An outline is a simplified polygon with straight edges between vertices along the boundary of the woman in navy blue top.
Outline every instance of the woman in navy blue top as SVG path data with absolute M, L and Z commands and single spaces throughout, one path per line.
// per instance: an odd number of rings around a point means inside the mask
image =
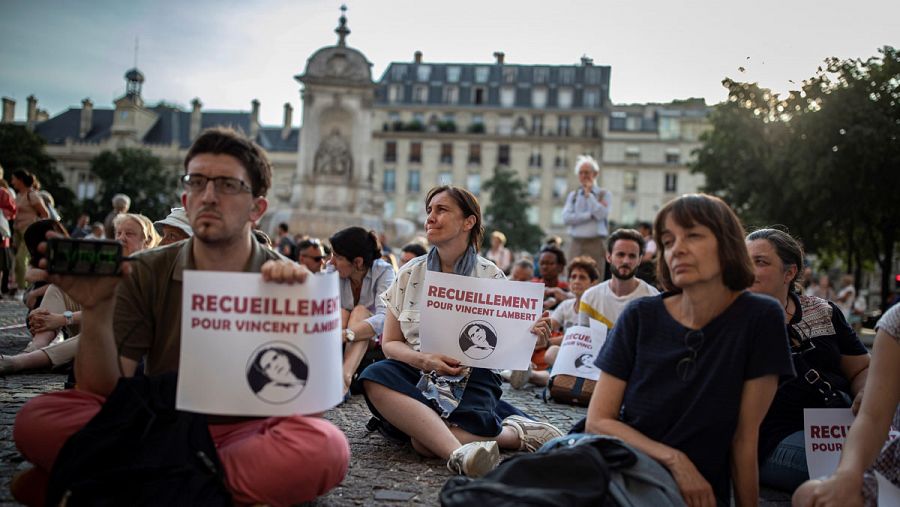
M 655 239 L 659 247 L 658 278 L 667 292 L 631 302 L 620 315 L 595 363 L 602 371 L 588 410 L 587 431 L 617 436 L 660 462 L 671 472 L 688 506 L 730 505 L 732 475 L 737 506 L 758 504 L 757 442 L 759 426 L 775 394 L 779 375 L 793 374 L 782 310 L 774 299 L 745 291 L 755 280 L 739 220 L 721 199 L 696 193 L 673 200 L 656 215 Z

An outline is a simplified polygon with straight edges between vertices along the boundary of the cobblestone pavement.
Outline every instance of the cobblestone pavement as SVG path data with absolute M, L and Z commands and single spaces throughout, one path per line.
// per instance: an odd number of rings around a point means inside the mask
M 342 429 L 350 441 L 352 456 L 349 473 L 341 485 L 311 505 L 320 506 L 391 505 L 438 505 L 438 494 L 443 484 L 451 475 L 442 460 L 420 458 L 408 446 L 402 446 L 386 440 L 378 433 L 368 433 L 365 428 L 369 413 L 361 396 L 355 396 L 352 400 L 328 412 L 325 416 Z M 17 471 L 29 467 L 16 450 L 12 438 L 12 426 L 16 412 L 29 399 L 41 393 L 62 389 L 65 376 L 57 373 L 35 373 L 0 377 L 0 506 L 15 504 L 9 493 L 9 481 Z M 535 417 L 550 421 L 565 430 L 584 415 L 586 409 L 551 403 L 547 405 L 540 399 L 536 387 L 518 391 L 507 389 L 503 398 Z M 24 328 L 0 330 L 0 353 L 9 354 L 21 350 L 30 340 Z M 0 300 L 0 327 L 23 323 L 25 313 L 21 304 L 7 300 Z M 762 494 L 761 505 L 771 507 L 787 507 L 790 499 L 786 494 L 764 490 Z M 512 453 L 504 453 L 502 457 L 509 457 Z

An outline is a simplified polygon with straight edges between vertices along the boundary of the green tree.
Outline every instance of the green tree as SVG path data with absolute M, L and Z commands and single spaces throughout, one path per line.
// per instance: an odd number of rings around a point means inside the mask
M 177 204 L 178 175 L 170 169 L 165 168 L 159 158 L 153 155 L 149 150 L 132 148 L 120 148 L 115 151 L 104 151 L 91 160 L 90 169 L 101 183 L 100 191 L 91 204 L 95 216 L 111 209 L 111 198 L 118 193 L 127 194 L 131 199 L 131 211 L 143 214 L 154 220 L 167 216 L 172 206 Z
M 807 250 L 843 257 L 847 270 L 860 276 L 863 264 L 873 261 L 880 266 L 882 303 L 887 302 L 894 249 L 900 237 L 900 216 L 894 191 L 900 187 L 900 56 L 893 47 L 883 47 L 878 58 L 842 60 L 833 57 L 797 90 L 783 98 L 753 83 L 740 83 L 726 79 L 723 83 L 729 90 L 729 100 L 711 115 L 712 130 L 704 135 L 693 169 L 707 176 L 706 190 L 722 197 L 734 207 L 748 225 L 783 224 L 803 240 Z
M 53 163 L 54 159 L 45 152 L 45 140 L 22 125 L 4 124 L 0 126 L 0 162 L 5 172 L 5 178 L 9 181 L 13 172 L 21 169 L 33 173 L 41 183 L 41 188 L 47 190 L 54 198 L 57 210 L 65 217 L 69 216 L 73 211 L 74 195 L 70 189 L 64 185 L 63 177 L 56 169 Z
M 507 236 L 507 247 L 514 251 L 522 250 L 533 251 L 539 246 L 544 232 L 536 225 L 529 223 L 524 212 L 529 206 L 527 189 L 524 183 L 517 178 L 514 172 L 503 168 L 497 168 L 493 177 L 483 184 L 483 189 L 491 192 L 491 203 L 485 208 L 484 219 L 486 231 L 485 246 L 490 247 L 490 233 L 494 231 L 501 231 Z

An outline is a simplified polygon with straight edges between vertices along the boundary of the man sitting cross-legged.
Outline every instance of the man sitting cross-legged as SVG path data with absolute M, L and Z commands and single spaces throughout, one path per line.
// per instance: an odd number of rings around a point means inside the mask
M 41 503 L 47 477 L 64 442 L 98 413 L 121 375 L 132 376 L 142 356 L 148 376 L 170 372 L 178 369 L 181 334 L 182 276 L 185 269 L 239 272 L 261 272 L 265 280 L 290 283 L 303 282 L 310 271 L 261 246 L 252 236 L 251 227 L 267 210 L 266 192 L 271 184 L 271 167 L 262 148 L 233 130 L 215 129 L 201 133 L 186 156 L 182 200 L 194 232 L 194 238 L 137 255 L 140 260 L 124 266 L 124 277 L 96 277 L 50 276 L 51 280 L 82 305 L 82 338 L 76 359 L 77 389 L 38 396 L 23 407 L 16 418 L 14 438 L 22 455 L 36 466 L 13 482 L 13 494 L 24 503 Z M 328 491 L 343 479 L 349 463 L 349 445 L 343 433 L 329 422 L 317 417 L 292 416 L 263 418 L 209 418 L 209 430 L 225 470 L 226 484 L 236 503 L 294 504 L 307 501 Z M 121 356 L 117 355 L 117 343 L 121 345 Z

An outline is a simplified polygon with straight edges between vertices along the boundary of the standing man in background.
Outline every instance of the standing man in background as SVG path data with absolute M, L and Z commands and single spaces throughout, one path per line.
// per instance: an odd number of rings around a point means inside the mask
M 596 180 L 599 174 L 599 167 L 595 159 L 589 156 L 580 156 L 575 163 L 575 170 L 581 187 L 568 194 L 562 214 L 564 224 L 568 226 L 568 233 L 571 238 L 569 257 L 573 258 L 577 256 L 586 255 L 594 259 L 597 263 L 602 277 L 605 270 L 606 256 L 605 242 L 608 235 L 608 217 L 611 206 L 611 192 L 596 185 Z
M 114 195 L 111 201 L 113 208 L 109 213 L 104 220 L 104 233 L 106 238 L 115 238 L 115 230 L 113 224 L 116 216 L 120 214 L 128 213 L 130 208 L 131 200 L 129 196 L 125 194 L 120 193 Z

